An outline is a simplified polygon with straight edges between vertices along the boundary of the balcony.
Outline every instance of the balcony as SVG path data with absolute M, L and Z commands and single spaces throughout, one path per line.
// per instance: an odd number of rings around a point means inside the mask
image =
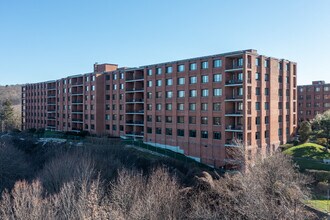
M 241 111 L 231 111 L 233 112 L 229 112 L 225 113 L 225 116 L 232 117 L 242 117 L 243 116 L 243 112 Z
M 229 96 L 226 96 L 225 102 L 226 101 L 243 101 L 243 95 L 238 95 L 234 96 L 233 95 Z
M 72 110 L 72 114 L 83 114 L 83 110 Z
M 72 101 L 73 106 L 74 105 L 83 104 L 83 101 Z
M 243 125 L 230 125 L 226 126 L 226 127 L 225 131 L 230 132 L 243 132 Z
M 141 88 L 127 88 L 125 92 L 128 93 L 143 92 L 144 92 L 144 88 L 143 87 Z
M 229 87 L 229 86 L 233 87 L 234 86 L 242 86 L 243 84 L 243 80 L 228 80 L 225 85 L 225 86 Z
M 83 86 L 83 82 L 75 82 L 71 83 L 71 86 L 74 87 Z
M 126 102 L 129 103 L 144 103 L 144 99 L 127 99 Z
M 83 119 L 72 119 L 72 123 L 83 123 Z
M 139 132 L 127 131 L 126 134 L 126 136 L 131 137 L 144 137 L 144 132 Z
M 144 126 L 144 121 L 139 121 L 127 120 L 126 123 L 126 125 L 140 126 Z
M 225 147 L 239 147 L 243 146 L 240 144 L 238 144 L 240 143 L 231 139 L 227 139 L 225 143 Z M 242 142 L 242 140 L 238 140 L 241 142 Z
M 46 88 L 48 89 L 46 90 L 56 90 L 56 86 L 50 86 Z
M 226 68 L 225 72 L 229 72 L 242 71 L 243 69 L 243 65 L 233 65 L 231 66 L 227 68 Z
M 57 118 L 53 117 L 47 117 L 48 120 L 55 120 Z
M 144 77 L 142 76 L 135 76 L 137 77 L 132 77 L 126 78 L 125 82 L 131 82 L 140 81 L 144 81 Z
M 135 111 L 126 111 L 126 114 L 144 114 L 144 110 L 137 110 Z

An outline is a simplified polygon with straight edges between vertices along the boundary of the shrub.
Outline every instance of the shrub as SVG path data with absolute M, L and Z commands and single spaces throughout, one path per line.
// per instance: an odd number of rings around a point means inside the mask
M 306 174 L 307 174 L 313 177 L 316 182 L 323 182 L 327 181 L 330 182 L 330 171 L 320 170 L 315 170 L 307 169 L 305 170 Z

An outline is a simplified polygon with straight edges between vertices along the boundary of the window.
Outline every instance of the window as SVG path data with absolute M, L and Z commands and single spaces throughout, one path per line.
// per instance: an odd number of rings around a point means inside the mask
M 147 133 L 151 134 L 152 132 L 152 128 L 151 127 L 147 127 Z
M 124 84 L 120 84 L 120 89 L 123 90 L 124 88 Z
M 151 92 L 147 92 L 147 99 L 151 99 L 152 97 L 152 93 Z
M 185 66 L 182 64 L 177 66 L 177 70 L 178 72 L 182 72 L 185 71 Z
M 189 116 L 189 124 L 196 124 L 196 117 L 194 116 Z
M 166 128 L 165 130 L 165 134 L 171 136 L 172 136 L 172 128 Z
M 269 74 L 265 74 L 265 81 L 269 81 Z
M 265 124 L 269 124 L 269 116 L 265 116 Z
M 221 123 L 221 117 L 213 117 L 213 125 L 220 125 Z
M 208 138 L 208 131 L 201 131 L 201 138 L 206 139 Z
M 173 96 L 173 92 L 171 91 L 167 91 L 166 94 L 166 98 L 172 98 Z
M 184 129 L 177 129 L 177 136 L 179 136 L 183 137 L 184 135 Z
M 166 110 L 172 110 L 172 104 L 170 103 L 166 103 Z
M 222 80 L 222 74 L 214 74 L 213 77 L 213 82 L 221 82 Z
M 261 117 L 256 117 L 256 125 L 260 125 L 260 120 L 261 122 L 260 118 Z
M 208 103 L 201 103 L 201 110 L 203 111 L 207 111 L 208 109 Z
M 181 90 L 177 91 L 177 97 L 180 98 L 186 97 L 185 96 L 185 91 Z
M 213 66 L 214 68 L 218 68 L 222 66 L 222 60 L 218 59 L 213 61 Z
M 196 130 L 189 130 L 189 137 L 196 137 Z
M 256 66 L 260 66 L 260 59 L 258 58 L 257 57 L 255 61 L 256 65 Z
M 162 69 L 160 68 L 156 68 L 156 74 L 158 75 L 162 74 Z
M 220 111 L 221 109 L 221 103 L 217 102 L 218 103 L 213 103 L 213 111 Z
M 196 84 L 197 82 L 197 77 L 195 76 L 193 76 L 189 78 L 189 83 L 192 84 Z
M 255 75 L 256 80 L 260 80 L 260 73 L 257 72 Z
M 166 86 L 172 86 L 173 84 L 173 80 L 171 79 L 166 79 Z
M 147 115 L 147 122 L 152 122 L 152 116 L 151 115 Z
M 201 117 L 201 124 L 207 125 L 208 123 L 208 117 Z
M 196 111 L 196 103 L 189 103 L 189 110 L 192 111 Z
M 152 104 L 147 104 L 147 110 L 152 110 Z
M 152 87 L 152 81 L 147 81 L 147 87 Z
M 197 64 L 195 63 L 190 63 L 189 68 L 191 71 L 198 69 L 197 68 Z
M 162 86 L 162 80 L 156 80 L 156 86 L 158 87 Z
M 222 94 L 222 89 L 218 88 L 219 89 L 213 89 L 213 96 L 221 96 Z
M 208 69 L 208 61 L 203 61 L 201 64 L 201 68 L 204 69 Z
M 185 83 L 185 78 L 181 77 L 183 78 L 178 78 L 177 84 L 180 85 L 184 85 Z
M 190 90 L 189 92 L 189 96 L 192 97 L 196 97 L 197 95 L 197 90 Z
M 177 106 L 177 110 L 183 111 L 184 109 L 184 103 L 178 103 Z
M 260 102 L 256 102 L 255 105 L 256 110 L 260 110 Z
M 156 128 L 156 134 L 161 134 L 162 133 L 161 128 Z
M 265 95 L 268 96 L 269 94 L 269 88 L 265 88 Z
M 115 85 L 117 84 L 113 85 L 113 90 L 117 90 L 117 85 Z M 93 91 L 93 86 L 92 89 Z
M 282 136 L 282 129 L 280 127 L 278 130 L 278 136 Z
M 267 69 L 269 66 L 269 60 L 264 60 L 264 65 Z
M 168 123 L 172 123 L 172 116 L 165 116 L 165 122 Z
M 238 66 L 241 67 L 243 66 L 243 58 L 239 58 L 237 61 Z
M 156 92 L 156 98 L 161 98 L 162 96 L 162 92 Z
M 255 135 L 255 139 L 259 140 L 260 138 L 260 132 L 256 132 Z
M 315 87 L 315 92 L 320 92 L 321 88 L 319 87 Z
M 220 140 L 221 138 L 221 133 L 219 132 L 213 132 L 213 139 Z
M 208 83 L 209 82 L 208 77 L 208 75 L 202 75 L 202 83 Z
M 207 89 L 202 89 L 201 92 L 201 96 L 204 97 L 208 97 L 209 93 L 209 90 Z
M 260 95 L 260 87 L 256 87 L 256 93 L 255 91 L 256 95 Z
M 161 109 L 161 104 L 156 104 L 156 110 L 160 111 Z
M 172 66 L 168 66 L 167 68 L 166 66 L 166 73 L 172 73 L 173 71 L 173 70 Z
M 184 123 L 184 116 L 177 116 L 177 123 Z
M 265 102 L 265 110 L 269 110 L 269 102 Z

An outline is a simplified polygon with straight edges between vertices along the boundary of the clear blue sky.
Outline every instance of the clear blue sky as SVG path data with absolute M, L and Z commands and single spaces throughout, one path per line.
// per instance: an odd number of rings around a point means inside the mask
M 307 84 L 314 80 L 322 79 L 330 83 L 330 0 L 278 0 L 274 1 L 250 0 L 168 0 L 164 1 L 150 0 L 121 1 L 101 0 L 20 0 L 0 0 L 0 84 L 31 83 L 55 79 L 75 74 L 91 72 L 93 63 L 100 62 L 116 63 L 120 66 L 127 66 L 131 67 L 232 51 L 252 48 L 258 50 L 259 54 L 296 61 L 298 65 L 298 84 Z

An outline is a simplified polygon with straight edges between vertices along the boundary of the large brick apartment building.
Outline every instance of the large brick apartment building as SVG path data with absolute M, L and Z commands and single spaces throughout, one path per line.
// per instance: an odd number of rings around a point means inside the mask
M 36 128 L 45 128 L 50 130 L 69 131 L 88 131 L 92 134 L 118 136 L 125 138 L 140 139 L 149 144 L 183 153 L 201 162 L 219 167 L 224 166 L 229 158 L 226 150 L 236 146 L 233 140 L 238 139 L 247 147 L 246 158 L 250 160 L 257 155 L 266 155 L 275 151 L 280 144 L 286 142 L 295 131 L 297 124 L 297 91 L 296 86 L 297 70 L 296 63 L 286 60 L 258 55 L 256 50 L 245 50 L 221 54 L 144 66 L 136 68 L 120 68 L 113 64 L 94 64 L 94 72 L 81 75 L 70 76 L 66 78 L 52 81 L 25 85 L 22 89 L 23 129 Z
M 312 120 L 318 114 L 320 114 L 328 110 L 330 110 L 330 86 L 329 82 L 327 85 L 324 81 L 313 81 L 311 85 L 299 85 L 298 88 L 298 118 L 299 122 Z

